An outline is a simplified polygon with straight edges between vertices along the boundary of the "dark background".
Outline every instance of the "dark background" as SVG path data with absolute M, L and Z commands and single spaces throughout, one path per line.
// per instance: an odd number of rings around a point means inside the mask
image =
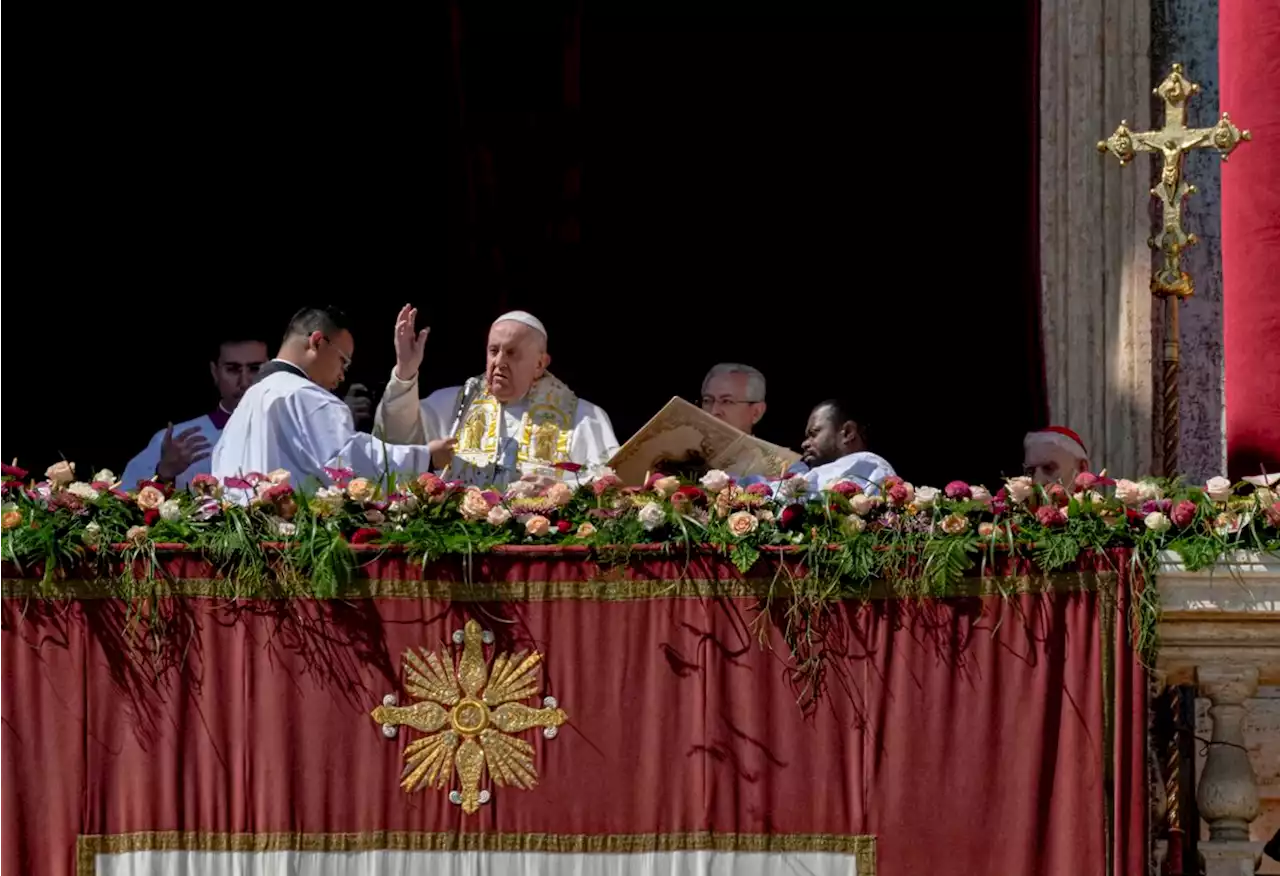
M 807 412 L 818 399 L 844 392 L 869 409 L 878 450 L 915 483 L 994 477 L 1020 468 L 1022 433 L 1041 422 L 1043 394 L 1036 326 L 1034 9 L 954 13 L 891 9 L 846 16 L 662 13 L 608 19 L 565 2 L 494 10 L 460 0 L 416 21 L 323 18 L 240 21 L 104 17 L 34 22 L 28 47 L 39 62 L 10 78 L 3 368 L 3 454 L 37 471 L 63 455 L 86 469 L 123 466 L 158 427 L 205 412 L 216 402 L 207 376 L 208 346 L 224 334 L 262 334 L 274 346 L 290 313 L 304 302 L 339 303 L 356 321 L 354 378 L 380 390 L 393 363 L 391 327 L 400 303 L 415 302 L 433 328 L 422 379 L 424 393 L 482 371 L 486 325 L 505 308 L 529 308 L 549 326 L 554 372 L 609 413 L 622 441 L 674 394 L 696 399 L 704 370 L 721 359 L 754 363 L 770 380 L 763 437 L 798 448 Z

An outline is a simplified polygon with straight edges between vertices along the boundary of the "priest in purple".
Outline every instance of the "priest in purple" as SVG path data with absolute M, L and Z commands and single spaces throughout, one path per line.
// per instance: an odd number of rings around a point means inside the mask
M 174 484 L 178 489 L 185 489 L 196 474 L 210 472 L 210 454 L 226 423 L 245 392 L 254 382 L 260 369 L 268 360 L 268 346 L 263 340 L 238 336 L 225 338 L 217 345 L 215 356 L 209 364 L 211 377 L 219 396 L 219 403 L 212 411 L 196 418 L 168 426 L 155 434 L 148 445 L 128 463 L 121 477 L 124 489 L 134 489 L 138 482 L 154 479 Z

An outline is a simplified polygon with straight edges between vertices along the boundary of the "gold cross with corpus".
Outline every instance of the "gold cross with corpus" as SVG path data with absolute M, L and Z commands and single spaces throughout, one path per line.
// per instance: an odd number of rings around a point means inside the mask
M 1139 152 L 1161 153 L 1163 160 L 1159 183 L 1150 193 L 1162 202 L 1162 230 L 1158 237 L 1149 239 L 1149 245 L 1163 253 L 1163 265 L 1153 276 L 1151 287 L 1154 295 L 1184 298 L 1193 295 L 1195 285 L 1189 275 L 1181 270 L 1181 253 L 1184 248 L 1197 242 L 1195 235 L 1186 233 L 1182 225 L 1181 206 L 1186 196 L 1196 193 L 1196 187 L 1187 183 L 1183 175 L 1183 164 L 1187 151 L 1198 148 L 1216 148 L 1224 161 L 1240 142 L 1250 139 L 1250 132 L 1237 129 L 1225 111 L 1214 128 L 1186 128 L 1187 100 L 1199 91 L 1199 86 L 1184 77 L 1182 64 L 1174 64 L 1171 72 L 1154 91 L 1165 103 L 1164 126 L 1159 130 L 1137 133 L 1131 131 L 1124 120 L 1109 138 L 1097 144 L 1098 151 L 1114 153 L 1124 167 Z

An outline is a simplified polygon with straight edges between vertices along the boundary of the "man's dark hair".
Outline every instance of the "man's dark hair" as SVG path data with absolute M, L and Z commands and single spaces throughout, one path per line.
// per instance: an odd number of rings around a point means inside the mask
M 847 398 L 828 398 L 815 406 L 815 410 L 826 408 L 838 427 L 848 421 L 852 421 L 857 424 L 858 431 L 864 443 L 870 446 L 869 429 L 867 413 L 862 406 L 856 404 Z
M 285 335 L 285 340 L 295 336 L 306 337 L 317 331 L 327 336 L 343 330 L 350 331 L 350 323 L 345 313 L 333 305 L 322 307 L 305 307 L 296 312 L 290 320 Z
M 250 332 L 237 330 L 223 333 L 209 346 L 209 361 L 215 363 L 220 360 L 223 345 L 243 343 L 261 343 L 269 349 L 270 345 L 264 336 L 260 336 Z

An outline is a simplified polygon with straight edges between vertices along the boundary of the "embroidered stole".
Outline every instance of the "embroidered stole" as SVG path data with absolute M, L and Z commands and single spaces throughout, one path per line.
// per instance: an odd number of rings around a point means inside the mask
M 515 435 L 507 436 L 517 441 L 517 465 L 524 474 L 535 469 L 549 469 L 559 462 L 568 462 L 578 398 L 567 386 L 548 372 L 534 383 L 524 398 L 518 404 L 526 406 Z M 453 435 L 458 441 L 454 453 L 470 464 L 480 467 L 491 465 L 499 448 L 498 437 L 503 407 L 489 392 L 486 385 L 457 419 Z M 465 385 L 455 401 L 455 407 L 462 405 Z

